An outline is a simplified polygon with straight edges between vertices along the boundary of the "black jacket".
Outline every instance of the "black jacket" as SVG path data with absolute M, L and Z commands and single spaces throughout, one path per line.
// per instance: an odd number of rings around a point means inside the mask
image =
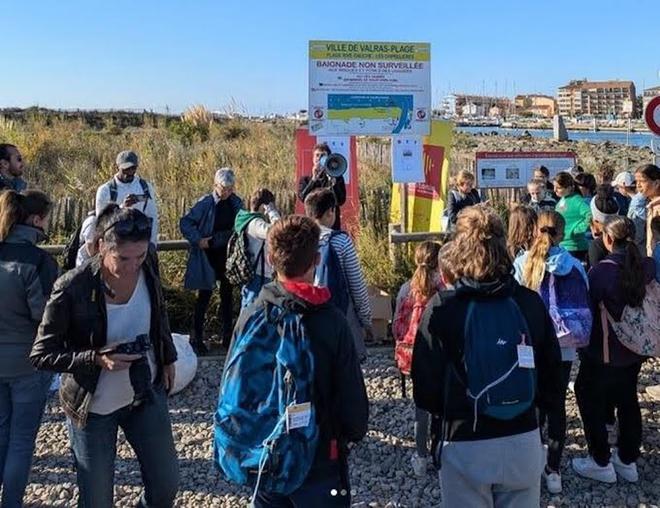
M 343 176 L 335 178 L 333 183 L 332 179 L 324 172 L 317 179 L 310 176 L 304 176 L 299 180 L 298 197 L 304 203 L 306 197 L 314 190 L 328 188 L 334 192 L 337 202 L 335 223 L 333 225 L 332 229 L 337 230 L 341 230 L 340 208 L 346 201 L 346 190 Z
M 104 290 L 100 274 L 100 258 L 96 256 L 59 278 L 55 284 L 51 297 L 47 304 L 30 357 L 31 362 L 37 369 L 61 372 L 60 401 L 65 412 L 77 426 L 82 427 L 86 424 L 89 405 L 102 369 L 96 363 L 96 352 L 107 344 L 107 319 Z M 152 259 L 148 256 L 143 268 L 151 302 L 151 321 L 150 338 L 153 345 L 158 369 L 156 383 L 162 382 L 162 366 L 174 363 L 178 357 L 172 339 L 160 284 Z
M 282 307 L 287 306 L 304 315 L 303 321 L 312 344 L 312 353 L 314 357 L 314 403 L 320 428 L 319 440 L 314 465 L 318 466 L 328 461 L 330 457 L 330 441 L 335 438 L 342 449 L 346 443 L 360 441 L 367 433 L 368 415 L 368 401 L 362 373 L 351 333 L 344 315 L 329 303 L 313 305 L 284 289 L 280 283 L 276 281 L 265 285 L 256 300 L 241 313 L 233 335 L 241 334 L 246 321 L 259 306 L 265 301 Z
M 456 190 L 450 190 L 448 194 L 447 209 L 447 213 L 449 224 L 452 225 L 456 224 L 458 213 L 464 208 L 475 205 L 481 202 L 481 198 L 479 193 L 476 189 L 472 189 L 468 194 L 464 194 Z
M 472 299 L 512 298 L 520 308 L 528 324 L 534 353 L 537 376 L 537 388 L 536 405 L 549 413 L 559 411 L 559 401 L 561 356 L 553 325 L 543 302 L 537 293 L 519 285 L 511 276 L 504 280 L 492 283 L 480 283 L 461 279 L 452 290 L 438 293 L 430 300 L 419 327 L 413 352 L 412 373 L 414 399 L 417 407 L 444 418 L 449 427 L 448 441 L 469 441 L 494 438 L 520 434 L 537 428 L 536 408 L 532 406 L 529 410 L 514 419 L 506 421 L 479 415 L 475 432 L 473 432 L 473 403 L 466 395 L 464 386 L 457 380 L 449 381 L 447 403 L 445 408 L 445 371 L 452 364 L 461 377 L 466 377 L 463 358 L 465 344 L 464 329 L 468 304 Z

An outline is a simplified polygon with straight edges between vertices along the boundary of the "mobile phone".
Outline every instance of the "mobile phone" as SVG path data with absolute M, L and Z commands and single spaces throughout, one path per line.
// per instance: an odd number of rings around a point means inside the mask
M 147 196 L 146 194 L 134 194 L 133 196 L 136 201 L 139 202 L 146 202 L 148 197 Z

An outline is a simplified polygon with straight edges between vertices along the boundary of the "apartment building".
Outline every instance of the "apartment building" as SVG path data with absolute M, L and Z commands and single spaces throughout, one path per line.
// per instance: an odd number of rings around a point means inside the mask
M 632 113 L 628 112 L 630 103 L 635 104 L 635 87 L 633 82 L 616 80 L 604 81 L 590 81 L 586 79 L 570 81 L 567 85 L 558 88 L 558 104 L 559 114 L 572 117 L 587 115 L 599 118 L 634 116 L 634 108 Z
M 519 95 L 515 97 L 515 111 L 517 115 L 552 118 L 556 113 L 556 102 L 554 98 L 548 95 L 536 94 L 530 94 L 528 95 Z
M 505 116 L 512 110 L 512 104 L 510 99 L 505 97 L 495 97 L 475 95 L 459 94 L 449 94 L 442 100 L 441 111 L 445 114 L 455 117 L 474 117 L 497 116 Z
M 660 86 L 656 86 L 654 87 L 645 89 L 643 92 L 642 103 L 643 101 L 643 112 L 645 112 L 649 102 L 655 97 L 660 95 Z

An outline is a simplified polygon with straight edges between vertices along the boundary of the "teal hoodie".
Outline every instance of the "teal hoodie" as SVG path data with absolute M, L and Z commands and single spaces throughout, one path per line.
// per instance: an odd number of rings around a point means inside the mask
M 557 204 L 555 209 L 564 217 L 566 223 L 564 233 L 564 239 L 559 245 L 570 252 L 579 251 L 586 251 L 588 248 L 588 243 L 586 238 L 586 234 L 589 230 L 592 217 L 590 207 L 585 202 L 582 196 L 577 193 L 568 196 L 562 197 Z
M 241 233 L 247 226 L 252 219 L 261 218 L 266 219 L 264 215 L 258 212 L 250 212 L 246 210 L 240 209 L 235 218 L 234 231 L 237 233 Z

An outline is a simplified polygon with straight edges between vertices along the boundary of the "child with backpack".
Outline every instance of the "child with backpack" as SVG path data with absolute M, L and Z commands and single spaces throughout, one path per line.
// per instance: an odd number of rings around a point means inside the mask
M 215 419 L 214 460 L 226 478 L 235 483 L 249 485 L 253 490 L 252 507 L 285 506 L 350 506 L 350 491 L 347 453 L 348 443 L 361 440 L 367 432 L 368 402 L 363 378 L 350 329 L 343 314 L 331 302 L 328 288 L 313 286 L 320 230 L 314 221 L 306 217 L 293 215 L 276 222 L 268 233 L 268 257 L 277 275 L 277 280 L 265 285 L 255 301 L 240 314 L 226 360 Z
M 479 204 L 461 212 L 456 224 L 456 233 L 443 257 L 442 273 L 454 287 L 450 290 L 438 292 L 430 301 L 422 317 L 413 351 L 412 372 L 414 399 L 418 407 L 441 417 L 443 430 L 437 454 L 441 466 L 440 477 L 444 507 L 497 506 L 539 506 L 542 465 L 542 449 L 536 414 L 537 406 L 550 414 L 558 413 L 561 399 L 557 391 L 560 384 L 561 356 L 552 322 L 541 298 L 537 293 L 518 284 L 512 276 L 512 262 L 507 252 L 504 225 L 495 210 Z M 445 271 L 444 263 L 452 269 Z
M 320 260 L 315 273 L 315 285 L 326 287 L 330 290 L 332 304 L 339 308 L 346 317 L 355 339 L 358 356 L 363 361 L 366 357 L 365 338 L 367 342 L 373 342 L 372 316 L 370 301 L 367 286 L 353 242 L 346 232 L 332 229 L 335 219 L 337 201 L 333 192 L 329 189 L 315 190 L 305 198 L 305 213 L 320 226 L 319 254 Z
M 438 254 L 440 250 L 440 244 L 428 240 L 418 245 L 415 252 L 415 259 L 416 269 L 411 280 L 406 282 L 400 289 L 397 297 L 393 323 L 393 333 L 395 340 L 395 360 L 402 375 L 410 375 L 413 347 L 419 323 L 430 298 L 439 290 L 444 287 L 438 270 Z M 429 463 L 428 437 L 429 432 L 430 416 L 428 412 L 416 407 L 414 429 L 416 452 L 411 459 L 413 470 L 417 477 L 423 477 L 426 473 Z
M 602 184 L 597 187 L 595 196 L 591 199 L 590 206 L 592 215 L 591 230 L 593 241 L 589 243 L 588 256 L 588 267 L 595 266 L 609 254 L 604 245 L 602 237 L 603 228 L 606 221 L 609 217 L 620 215 L 620 209 L 614 195 L 613 187 L 608 184 Z
M 642 257 L 635 243 L 634 223 L 626 217 L 618 216 L 606 219 L 603 231 L 603 241 L 609 255 L 590 270 L 589 279 L 591 304 L 594 311 L 594 322 L 588 347 L 580 350 L 580 367 L 575 386 L 575 392 L 590 456 L 572 459 L 572 467 L 579 475 L 606 483 L 616 483 L 618 475 L 630 482 L 638 481 L 636 461 L 640 453 L 642 423 L 637 391 L 638 376 L 644 357 L 637 353 L 652 354 L 635 343 L 641 339 L 646 339 L 660 349 L 660 331 L 657 326 L 660 319 L 660 287 L 654 280 L 654 267 L 652 259 Z M 619 426 L 618 446 L 611 453 L 606 426 L 612 405 L 616 407 Z
M 459 212 L 467 207 L 475 205 L 481 202 L 481 198 L 478 191 L 474 188 L 475 180 L 474 174 L 466 170 L 461 170 L 456 176 L 455 189 L 450 191 L 448 196 L 447 207 L 448 222 L 450 229 L 455 226 Z
M 250 198 L 249 203 L 250 211 L 240 209 L 235 217 L 234 230 L 234 235 L 244 235 L 245 242 L 241 244 L 244 250 L 241 254 L 249 264 L 247 270 L 251 276 L 243 282 L 241 289 L 241 309 L 246 308 L 256 297 L 263 286 L 272 280 L 272 268 L 267 258 L 267 250 L 266 239 L 270 227 L 281 218 L 279 212 L 275 206 L 275 197 L 271 191 L 265 188 L 260 188 L 255 191 Z M 233 283 L 231 262 L 235 261 L 231 238 L 228 249 L 227 269 L 229 281 Z
M 592 324 L 592 317 L 588 293 L 588 279 L 582 264 L 559 245 L 563 237 L 565 224 L 563 217 L 556 211 L 544 211 L 539 216 L 535 239 L 530 249 L 514 260 L 515 278 L 520 284 L 539 293 L 548 309 L 560 345 L 562 361 L 560 369 L 561 383 L 558 395 L 560 399 L 559 412 L 555 414 L 540 412 L 539 423 L 542 429 L 547 419 L 548 450 L 547 461 L 543 474 L 549 492 L 555 494 L 562 492 L 560 467 L 566 434 L 566 415 L 565 400 L 573 361 L 576 357 L 576 348 L 586 346 L 589 341 Z

